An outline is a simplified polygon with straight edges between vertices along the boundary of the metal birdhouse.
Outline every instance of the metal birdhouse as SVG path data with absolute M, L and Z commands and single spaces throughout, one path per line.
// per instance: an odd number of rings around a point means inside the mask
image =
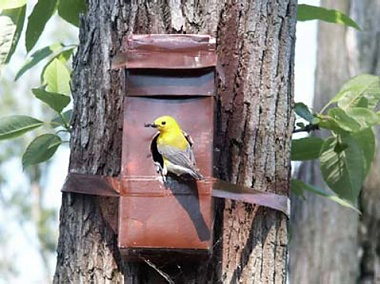
M 118 62 L 118 66 L 125 65 L 126 71 L 125 77 L 126 93 L 124 104 L 124 120 L 121 179 L 123 185 L 120 199 L 119 240 L 119 248 L 127 254 L 155 249 L 162 249 L 174 251 L 183 251 L 195 250 L 208 253 L 212 246 L 212 184 L 207 181 L 212 175 L 213 130 L 214 120 L 214 78 L 216 61 L 215 42 L 210 36 L 184 35 L 136 35 L 128 39 L 124 62 Z M 144 127 L 143 122 L 153 122 L 157 117 L 169 115 L 177 120 L 183 130 L 190 134 L 194 143 L 193 150 L 197 166 L 205 179 L 200 181 L 185 175 L 180 177 L 170 173 L 162 179 L 157 170 L 157 163 L 162 165 L 162 158 L 156 149 L 157 130 Z
M 215 50 L 215 39 L 207 35 L 134 35 L 127 38 L 123 46 L 127 50 L 113 59 L 113 68 L 124 68 L 123 76 L 125 88 L 122 148 L 122 162 L 120 176 L 115 178 L 73 174 L 69 174 L 62 191 L 98 195 L 119 196 L 118 223 L 117 227 L 118 245 L 123 256 L 129 259 L 136 259 L 146 256 L 161 257 L 172 253 L 194 257 L 209 256 L 212 247 L 213 225 L 213 196 L 234 199 L 268 206 L 285 212 L 288 208 L 287 198 L 224 183 L 213 178 L 213 147 L 215 116 L 214 107 L 217 58 Z M 164 165 L 171 159 L 158 144 L 161 135 L 160 128 L 153 123 L 158 117 L 169 116 L 178 123 L 187 142 L 185 151 L 189 155 L 189 161 L 195 162 L 194 168 L 203 178 L 197 178 L 189 174 L 179 174 Z M 144 126 L 154 126 L 158 128 L 148 128 Z

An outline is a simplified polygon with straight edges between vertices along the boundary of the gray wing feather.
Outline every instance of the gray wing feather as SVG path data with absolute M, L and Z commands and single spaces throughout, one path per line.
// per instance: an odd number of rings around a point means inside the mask
M 193 141 L 189 135 L 186 132 L 182 131 L 184 136 L 187 140 L 188 144 L 185 150 L 183 151 L 178 150 L 178 148 L 172 146 L 164 145 L 157 145 L 157 149 L 160 154 L 169 162 L 174 165 L 189 169 L 190 170 L 189 174 L 197 179 L 202 179 L 204 178 L 198 171 L 196 167 L 195 159 L 193 151 L 192 152 Z
M 194 143 L 190 135 L 186 133 L 186 132 L 182 130 L 182 132 L 187 141 L 188 141 L 189 145 L 187 149 L 186 148 L 187 155 L 188 153 L 189 158 L 194 165 L 195 167 L 195 159 L 194 154 L 192 150 Z
M 160 154 L 165 157 L 168 161 L 174 164 L 192 169 L 192 170 L 196 171 L 194 155 L 192 150 L 190 146 L 187 147 L 185 151 L 178 151 L 178 149 L 174 147 L 165 145 L 166 146 L 159 146 L 157 147 Z

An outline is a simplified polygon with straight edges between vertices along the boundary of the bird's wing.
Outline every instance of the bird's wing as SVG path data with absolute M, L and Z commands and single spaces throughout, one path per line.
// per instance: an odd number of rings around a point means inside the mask
M 188 154 L 189 158 L 194 165 L 195 167 L 195 159 L 193 151 L 192 151 L 194 143 L 190 135 L 184 131 L 182 129 L 182 132 L 185 138 L 189 144 L 189 145 L 186 150 L 187 154 Z
M 181 150 L 176 147 L 165 145 L 157 145 L 158 150 L 161 155 L 170 162 L 176 165 L 182 166 L 193 170 L 196 171 L 194 160 L 194 155 L 189 145 L 185 150 Z

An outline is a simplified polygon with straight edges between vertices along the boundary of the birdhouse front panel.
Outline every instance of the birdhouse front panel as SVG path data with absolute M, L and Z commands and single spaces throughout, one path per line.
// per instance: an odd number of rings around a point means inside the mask
M 173 186 L 167 191 L 160 194 L 128 195 L 122 196 L 120 200 L 120 224 L 122 224 L 119 229 L 119 245 L 121 249 L 125 249 L 127 255 L 131 250 L 140 249 L 190 250 L 203 250 L 208 251 L 212 243 L 212 204 L 211 195 L 196 192 L 193 188 L 197 188 L 201 192 L 207 192 L 209 184 L 200 184 L 196 187 L 188 187 L 178 184 L 178 187 L 186 188 L 188 192 L 177 191 Z M 151 183 L 152 188 L 159 185 L 155 183 Z
M 212 188 L 211 179 L 212 175 L 214 124 L 214 83 L 216 59 L 215 52 L 215 45 L 208 36 L 174 35 L 146 35 L 130 37 L 127 45 L 125 83 L 126 95 L 124 103 L 124 115 L 121 180 L 121 192 L 119 212 L 119 224 L 118 241 L 122 254 L 132 258 L 153 251 L 192 251 L 210 253 L 212 245 L 213 211 L 211 192 Z
M 122 166 L 121 173 L 122 178 L 139 177 L 157 177 L 156 169 L 153 162 L 150 147 L 153 137 L 157 134 L 158 130 L 144 127 L 144 122 L 152 122 L 158 117 L 169 114 L 176 119 L 182 130 L 189 134 L 194 142 L 193 149 L 197 166 L 205 177 L 212 177 L 212 166 L 213 140 L 213 98 L 199 96 L 195 97 L 183 97 L 179 98 L 173 97 L 127 97 L 125 100 L 125 108 L 123 136 Z M 126 193 L 134 189 L 125 188 Z

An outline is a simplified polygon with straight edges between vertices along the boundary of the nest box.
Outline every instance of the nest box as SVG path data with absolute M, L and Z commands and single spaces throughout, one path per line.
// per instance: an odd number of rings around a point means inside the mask
M 208 253 L 212 246 L 212 184 L 206 180 L 212 176 L 214 109 L 214 81 L 216 60 L 214 39 L 208 36 L 166 35 L 136 35 L 128 39 L 125 62 L 125 83 L 124 118 L 121 179 L 122 185 L 119 212 L 119 232 L 118 241 L 120 249 L 127 254 L 135 250 L 160 249 L 180 251 L 189 250 Z M 193 150 L 198 168 L 206 179 L 202 181 L 197 181 L 188 177 L 179 177 L 169 174 L 165 183 L 158 175 L 154 163 L 154 154 L 151 150 L 157 130 L 144 127 L 144 122 L 152 122 L 162 115 L 171 115 L 192 138 L 194 142 Z
M 209 36 L 195 35 L 134 35 L 128 38 L 124 44 L 126 51 L 117 56 L 113 62 L 113 68 L 123 68 L 123 73 L 125 88 L 122 148 L 122 163 L 120 176 L 116 178 L 71 174 L 68 177 L 62 191 L 99 195 L 119 196 L 118 223 L 117 227 L 118 245 L 123 255 L 129 258 L 166 254 L 170 252 L 196 256 L 207 256 L 211 253 L 213 230 L 213 208 L 212 195 L 251 202 L 252 192 L 235 187 L 224 187 L 213 179 L 213 159 L 215 80 L 215 73 L 217 58 L 215 51 L 215 39 Z M 157 172 L 157 154 L 154 150 L 156 129 L 144 127 L 144 123 L 152 123 L 156 118 L 165 115 L 172 116 L 191 137 L 194 143 L 193 148 L 197 167 L 205 179 L 199 180 L 184 176 L 168 175 L 165 183 Z M 261 192 L 256 195 L 258 202 L 265 205 L 268 196 Z

